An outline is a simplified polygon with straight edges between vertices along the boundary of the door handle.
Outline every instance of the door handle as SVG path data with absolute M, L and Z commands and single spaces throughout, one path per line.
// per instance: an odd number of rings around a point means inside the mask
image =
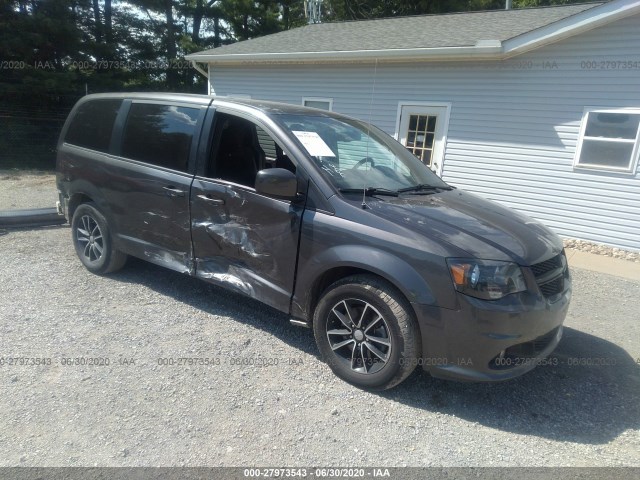
M 202 194 L 198 195 L 197 194 L 197 198 L 211 204 L 216 205 L 224 205 L 225 203 L 224 199 L 216 198 Z
M 165 186 L 167 187 L 163 187 L 163 189 L 169 197 L 183 197 L 185 196 L 185 192 L 172 186 Z

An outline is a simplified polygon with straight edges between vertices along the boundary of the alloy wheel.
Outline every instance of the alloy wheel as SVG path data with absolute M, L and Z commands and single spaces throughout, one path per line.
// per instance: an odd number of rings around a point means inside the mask
M 390 358 L 392 347 L 392 340 L 389 326 L 381 313 L 369 303 L 363 300 L 351 298 L 342 300 L 332 307 L 327 318 L 327 337 L 331 348 L 340 361 L 349 365 L 352 371 L 363 374 L 374 374 L 384 368 Z
M 88 215 L 83 215 L 76 229 L 76 240 L 85 259 L 91 262 L 98 261 L 102 256 L 104 252 L 104 239 L 100 227 L 95 219 Z

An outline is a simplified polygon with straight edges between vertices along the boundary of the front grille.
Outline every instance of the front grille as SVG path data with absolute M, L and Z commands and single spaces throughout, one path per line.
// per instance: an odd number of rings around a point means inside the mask
M 565 277 L 567 274 L 567 265 L 564 251 L 552 258 L 539 263 L 535 264 L 530 267 L 536 278 L 540 291 L 545 298 L 549 298 L 563 292 L 565 288 Z M 554 271 L 557 272 L 554 276 Z
M 564 251 L 560 254 L 555 256 L 548 260 L 532 265 L 531 268 L 533 272 L 536 277 L 540 277 L 546 273 L 558 268 L 562 267 L 562 256 L 564 255 Z
M 498 355 L 489 362 L 489 368 L 496 370 L 503 370 L 529 364 L 531 363 L 526 360 L 535 358 L 549 346 L 556 337 L 561 327 L 557 327 L 549 332 L 528 342 L 521 343 L 510 347 L 505 350 L 503 355 Z
M 546 297 L 550 297 L 557 294 L 562 292 L 564 289 L 564 277 L 559 277 L 549 282 L 539 285 L 540 290 L 542 294 Z

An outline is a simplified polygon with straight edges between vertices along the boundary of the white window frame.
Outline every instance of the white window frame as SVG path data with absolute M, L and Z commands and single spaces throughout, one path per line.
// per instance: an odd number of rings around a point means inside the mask
M 302 106 L 307 106 L 306 103 L 307 101 L 318 102 L 324 102 L 329 104 L 329 108 L 328 111 L 333 111 L 333 98 L 317 97 L 302 97 Z
M 637 168 L 640 150 L 639 146 L 640 134 L 640 126 L 638 129 L 633 148 L 629 167 L 618 167 L 602 164 L 585 164 L 579 162 L 583 145 L 584 138 L 589 140 L 610 141 L 616 143 L 630 143 L 629 139 L 625 141 L 621 139 L 609 139 L 606 137 L 589 137 L 585 135 L 587 125 L 588 115 L 592 113 L 632 114 L 640 115 L 640 108 L 613 108 L 591 107 L 586 107 L 583 112 L 580 130 L 573 163 L 573 168 L 579 170 L 587 170 L 604 171 L 624 174 L 635 175 Z

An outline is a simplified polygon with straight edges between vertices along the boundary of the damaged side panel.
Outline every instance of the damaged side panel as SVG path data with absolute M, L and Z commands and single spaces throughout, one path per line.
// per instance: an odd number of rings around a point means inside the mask
M 300 223 L 303 207 L 284 201 L 266 197 L 247 187 L 195 177 L 191 190 L 192 208 L 191 224 L 195 263 L 195 276 L 242 293 L 288 313 L 295 275 L 295 266 Z
M 126 246 L 126 251 L 131 252 L 137 257 L 178 272 L 193 275 L 195 272 L 195 266 L 190 251 L 181 252 L 172 250 L 138 239 L 127 236 L 119 235 L 120 244 Z
M 197 259 L 195 267 L 197 277 L 220 285 L 259 300 L 271 304 L 275 303 L 264 298 L 264 294 L 270 292 L 276 292 L 281 296 L 288 298 L 290 294 L 279 286 L 256 274 L 249 269 L 227 262 L 220 262 L 219 259 Z

